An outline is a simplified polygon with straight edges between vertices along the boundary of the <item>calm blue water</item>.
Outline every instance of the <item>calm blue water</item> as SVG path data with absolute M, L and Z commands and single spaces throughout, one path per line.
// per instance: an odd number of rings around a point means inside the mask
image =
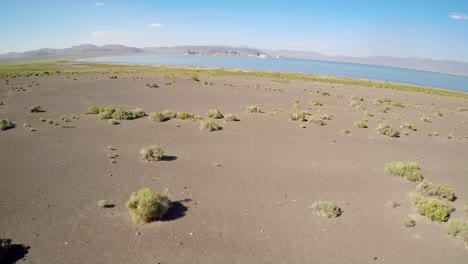
M 123 56 L 101 57 L 78 60 L 84 62 L 108 62 L 123 63 L 181 65 L 237 68 L 280 71 L 320 74 L 386 81 L 418 85 L 468 92 L 468 77 L 414 70 L 390 67 L 359 64 L 335 62 L 310 60 L 292 59 L 276 59 L 272 58 L 264 59 L 253 57 L 237 56 L 239 57 L 227 56 L 194 56 L 172 55 L 139 55 L 135 56 Z

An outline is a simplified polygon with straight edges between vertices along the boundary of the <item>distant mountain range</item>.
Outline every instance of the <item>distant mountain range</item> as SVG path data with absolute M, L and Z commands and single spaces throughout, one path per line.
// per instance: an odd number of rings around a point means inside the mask
M 278 50 L 265 50 L 243 47 L 215 46 L 186 46 L 164 47 L 152 47 L 138 48 L 121 45 L 108 45 L 98 46 L 89 44 L 80 45 L 62 49 L 54 49 L 46 48 L 23 52 L 12 52 L 4 54 L 0 54 L 0 60 L 11 59 L 33 58 L 67 56 L 82 56 L 105 55 L 134 54 L 180 54 L 226 56 L 243 56 L 265 54 L 271 57 L 278 55 L 284 58 L 305 59 L 354 63 L 395 67 L 459 75 L 464 76 L 468 76 L 468 62 L 464 62 L 447 60 L 436 60 L 425 58 L 408 58 L 386 57 L 359 57 L 337 56 L 330 56 L 314 52 L 304 51 Z

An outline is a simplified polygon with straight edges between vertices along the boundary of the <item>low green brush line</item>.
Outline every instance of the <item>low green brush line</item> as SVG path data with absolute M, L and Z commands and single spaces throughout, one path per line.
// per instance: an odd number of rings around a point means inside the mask
M 342 77 L 299 73 L 283 72 L 257 71 L 241 70 L 237 69 L 199 68 L 174 67 L 147 65 L 112 64 L 98 63 L 84 63 L 74 62 L 78 57 L 68 58 L 51 58 L 32 60 L 12 60 L 0 62 L 0 77 L 40 75 L 75 74 L 100 73 L 111 73 L 115 74 L 120 73 L 145 74 L 162 74 L 166 76 L 184 75 L 195 76 L 201 75 L 226 76 L 261 77 L 284 81 L 297 80 L 322 83 L 351 85 L 358 86 L 380 88 L 423 93 L 468 98 L 468 93 L 459 91 L 446 90 L 437 88 L 396 83 L 381 81 Z

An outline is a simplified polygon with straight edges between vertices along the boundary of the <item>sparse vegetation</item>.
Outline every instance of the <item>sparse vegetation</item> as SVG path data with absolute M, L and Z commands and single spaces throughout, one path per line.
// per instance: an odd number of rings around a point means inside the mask
M 160 87 L 156 84 L 154 83 L 152 84 L 146 84 L 145 86 L 149 88 L 158 88 Z
M 167 118 L 170 119 L 176 118 L 177 116 L 177 112 L 171 111 L 173 110 L 166 110 L 161 113 Z
M 389 113 L 387 112 L 391 109 L 389 107 L 385 107 L 381 109 L 380 108 L 380 112 L 385 113 Z
M 464 219 L 451 219 L 445 224 L 444 228 L 446 233 L 454 237 L 461 237 L 467 244 L 468 240 L 468 220 Z
M 375 104 L 382 103 L 388 103 L 392 102 L 391 99 L 387 98 L 377 98 L 373 100 L 374 105 Z
M 65 122 L 71 122 L 72 120 L 70 117 L 66 116 L 61 116 L 60 119 L 61 120 Z
M 396 107 L 403 108 L 404 108 L 404 104 L 400 102 L 394 102 L 392 105 Z
M 449 201 L 453 201 L 455 199 L 455 195 L 454 192 L 448 185 L 444 184 L 433 184 L 433 183 L 426 180 L 425 180 L 419 184 L 416 188 L 416 192 L 423 195 L 428 196 L 432 196 L 436 197 L 440 199 L 445 199 Z
M 228 114 L 224 116 L 224 121 L 229 122 L 238 121 L 240 120 L 233 115 L 234 114 Z
M 467 108 L 465 107 L 458 107 L 457 106 L 456 111 L 461 112 L 466 112 L 467 110 Z
M 340 216 L 342 211 L 341 210 L 338 206 L 331 202 L 325 201 L 317 201 L 319 202 L 314 202 L 310 208 L 311 209 L 317 213 L 318 215 L 329 218 L 334 218 Z
M 359 128 L 366 128 L 368 127 L 366 121 L 362 120 L 359 120 L 355 122 L 354 125 L 355 126 Z
M 35 106 L 31 106 L 29 109 L 29 112 L 32 113 L 46 112 L 40 107 L 42 106 L 37 105 L 33 105 Z
M 221 119 L 225 116 L 217 109 L 210 109 L 208 112 L 207 116 L 211 118 L 217 119 Z
M 391 137 L 398 137 L 399 135 L 399 131 L 395 129 L 389 125 L 384 123 L 380 123 L 376 129 L 376 130 L 379 134 Z
M 108 122 L 109 125 L 119 125 L 120 123 L 120 122 L 114 119 L 109 119 Z
M 293 121 L 298 121 L 300 122 L 307 121 L 307 115 L 310 115 L 306 112 L 295 112 L 297 113 L 293 113 L 289 115 L 289 119 Z
M 421 117 L 420 120 L 422 122 L 431 123 L 431 120 L 430 119 L 425 117 Z
M 313 124 L 321 126 L 325 126 L 326 124 L 327 123 L 323 120 L 326 119 L 321 116 L 311 116 L 307 118 L 307 122 L 309 123 L 313 123 Z
M 144 188 L 134 192 L 133 192 L 126 204 L 130 214 L 133 222 L 136 224 L 150 223 L 149 222 L 162 219 L 162 218 L 171 207 L 171 201 L 166 192 L 162 194 L 160 194 L 148 188 Z
M 109 201 L 105 200 L 99 200 L 97 203 L 98 207 L 103 208 L 111 208 L 112 206 L 112 205 Z
M 98 108 L 94 106 L 91 106 L 87 108 L 85 112 L 85 114 L 90 115 L 94 115 L 99 114 L 100 111 L 99 108 Z
M 260 107 L 256 105 L 252 105 L 248 107 L 247 108 L 247 112 L 252 113 L 260 113 L 262 112 Z
M 400 161 L 395 161 L 393 162 L 387 163 L 385 167 L 385 172 L 393 176 L 397 176 L 404 177 L 406 180 L 414 182 L 421 181 L 423 178 L 420 172 L 420 169 L 416 162 Z
M 162 148 L 157 145 L 151 145 L 141 149 L 140 153 L 143 159 L 150 161 L 159 161 L 163 159 L 164 157 L 164 152 Z
M 319 101 L 321 100 L 313 99 L 308 102 L 312 105 L 317 106 L 322 106 L 322 103 Z
M 350 130 L 345 129 L 341 130 L 341 133 L 344 134 L 349 134 L 352 132 L 348 131 Z
M 353 95 L 350 97 L 351 100 L 364 101 L 364 98 L 359 96 Z
M 403 225 L 404 223 L 405 227 L 409 228 L 410 227 L 414 227 L 416 224 L 415 220 L 413 220 L 410 216 L 406 216 L 403 221 Z
M 176 114 L 176 118 L 179 119 L 184 120 L 188 119 L 193 118 L 193 115 L 187 112 L 179 112 Z
M 170 120 L 170 118 L 162 113 L 160 112 L 153 112 L 149 115 L 149 119 L 153 121 L 160 122 L 164 122 Z
M 399 127 L 402 128 L 406 128 L 412 131 L 417 131 L 416 127 L 411 123 L 404 123 Z
M 413 206 L 417 212 L 421 215 L 425 216 L 432 221 L 439 222 L 443 222 L 447 221 L 450 215 L 451 209 L 448 204 L 444 203 L 438 199 L 424 196 L 420 194 L 412 192 L 410 196 Z
M 12 122 L 7 119 L 0 119 L 0 130 L 2 131 L 13 128 L 17 125 L 16 124 Z
M 361 104 L 356 104 L 355 107 L 356 110 L 366 110 L 365 106 L 364 106 Z
M 41 121 L 39 122 L 45 122 L 48 120 L 46 118 L 42 118 L 42 116 L 39 120 Z
M 364 115 L 368 117 L 374 117 L 374 115 L 370 112 L 366 110 L 365 112 L 364 110 Z
M 221 130 L 222 128 L 222 127 L 213 121 L 209 120 L 205 120 L 200 122 L 200 130 L 211 131 Z
M 393 209 L 397 208 L 401 206 L 401 204 L 395 201 L 392 201 L 388 203 L 388 207 L 391 209 Z

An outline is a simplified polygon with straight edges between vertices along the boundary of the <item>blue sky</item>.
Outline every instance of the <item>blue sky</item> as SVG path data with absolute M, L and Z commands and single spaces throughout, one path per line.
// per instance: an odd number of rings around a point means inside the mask
M 121 44 L 139 47 L 186 45 L 217 45 L 246 46 L 267 49 L 283 49 L 313 51 L 330 55 L 420 57 L 468 61 L 468 0 L 311 0 L 307 1 L 265 0 L 241 0 L 231 1 L 211 0 L 189 1 L 168 0 L 164 1 L 150 0 L 78 0 L 1 0 L 0 5 L 0 52 L 21 51 L 46 47 L 61 48 L 84 43 L 101 44 Z

